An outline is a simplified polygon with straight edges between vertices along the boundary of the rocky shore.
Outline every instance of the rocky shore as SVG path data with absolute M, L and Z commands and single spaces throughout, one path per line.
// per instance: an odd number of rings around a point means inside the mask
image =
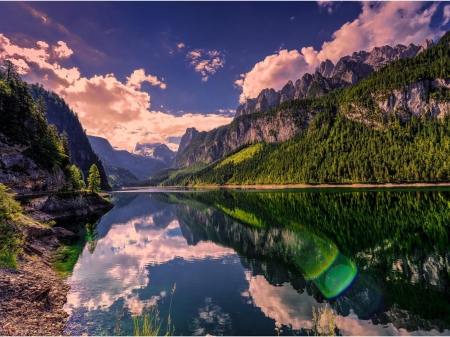
M 50 263 L 50 253 L 66 241 L 78 237 L 72 232 L 62 227 L 51 227 L 40 224 L 36 220 L 41 221 L 58 220 L 58 218 L 73 215 L 85 215 L 98 211 L 106 211 L 114 206 L 100 197 L 91 195 L 78 195 L 73 197 L 52 195 L 39 202 L 28 202 L 24 208 L 25 213 L 33 218 L 25 216 L 15 222 L 16 229 L 20 232 L 23 239 L 23 252 L 17 257 L 18 269 L 0 268 L 0 335 L 14 336 L 19 335 L 62 335 L 68 315 L 63 309 L 70 286 L 57 277 Z

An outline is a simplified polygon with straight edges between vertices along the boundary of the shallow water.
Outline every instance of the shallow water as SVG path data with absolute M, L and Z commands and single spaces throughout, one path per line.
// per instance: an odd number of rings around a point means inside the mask
M 275 322 L 282 323 L 282 335 L 307 335 L 312 326 L 312 309 L 328 305 L 336 310 L 339 332 L 344 335 L 450 334 L 450 192 L 445 190 L 359 191 L 335 190 L 321 191 L 221 191 L 176 193 L 152 191 L 115 193 L 110 197 L 115 207 L 95 224 L 90 224 L 73 263 L 74 267 L 67 278 L 71 288 L 65 309 L 71 314 L 64 332 L 73 335 L 133 334 L 132 315 L 145 313 L 151 305 L 157 304 L 162 322 L 161 334 L 165 333 L 171 298 L 173 302 L 170 312 L 176 335 L 276 335 Z

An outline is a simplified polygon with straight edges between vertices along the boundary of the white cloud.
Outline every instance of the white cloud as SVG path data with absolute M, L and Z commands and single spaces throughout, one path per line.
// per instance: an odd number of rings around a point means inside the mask
M 70 57 L 73 53 L 73 50 L 68 47 L 66 43 L 62 41 L 58 41 L 58 46 L 53 47 L 53 51 L 55 52 L 58 58 L 62 59 L 66 59 Z M 47 46 L 48 48 L 48 46 L 49 45 L 44 42 Z M 39 45 L 42 46 L 42 45 L 43 44 Z
M 189 52 L 185 55 L 190 61 L 190 65 L 194 67 L 195 71 L 202 75 L 202 81 L 206 82 L 208 80 L 209 76 L 215 74 L 218 69 L 224 66 L 225 62 L 225 58 L 223 54 L 216 50 L 196 49 Z
M 177 46 L 178 49 L 181 49 L 185 47 L 185 44 L 181 42 L 182 43 L 178 43 Z
M 442 35 L 443 31 L 430 27 L 432 17 L 436 12 L 438 4 L 434 3 L 423 9 L 424 3 L 420 2 L 362 2 L 362 11 L 354 21 L 346 23 L 332 35 L 332 40 L 323 43 L 320 51 L 316 51 L 313 47 L 304 47 L 299 50 L 282 50 L 278 53 L 268 56 L 262 61 L 256 64 L 250 72 L 240 75 L 239 79 L 234 82 L 236 86 L 242 88 L 242 93 L 240 97 L 240 103 L 244 102 L 246 98 L 255 98 L 261 90 L 268 88 L 281 89 L 289 79 L 293 81 L 300 78 L 304 73 L 313 71 L 322 61 L 329 59 L 336 63 L 341 57 L 351 54 L 355 51 L 365 50 L 370 51 L 376 46 L 403 44 L 407 45 L 411 43 L 422 44 L 426 38 L 436 38 Z M 450 19 L 450 6 L 444 8 L 444 22 L 447 23 Z M 317 2 L 321 8 L 332 8 L 333 3 L 327 2 Z
M 299 78 L 306 72 L 313 70 L 314 68 L 307 64 L 304 56 L 296 50 L 282 50 L 276 54 L 268 56 L 262 61 L 256 64 L 252 70 L 246 74 L 240 74 L 241 78 L 235 81 L 235 85 L 242 88 L 242 93 L 240 96 L 240 102 L 244 103 L 246 98 L 251 98 L 256 97 L 264 88 L 273 88 L 277 90 L 281 89 L 289 79 L 294 79 Z
M 145 70 L 142 68 L 137 70 L 136 70 L 129 76 L 131 77 L 127 77 L 127 85 L 133 87 L 137 89 L 140 89 L 143 82 L 147 82 L 154 86 L 158 84 L 161 89 L 166 89 L 166 84 L 161 82 L 156 76 L 148 75 L 145 74 Z
M 178 145 L 169 143 L 168 138 L 182 136 L 187 128 L 194 126 L 200 130 L 205 131 L 231 122 L 231 118 L 224 115 L 206 115 L 190 113 L 179 116 L 172 116 L 159 111 L 149 111 L 151 96 L 146 92 L 140 90 L 142 82 L 148 82 L 165 90 L 166 84 L 155 76 L 145 73 L 145 69 L 137 69 L 123 82 L 116 78 L 114 74 L 96 75 L 90 78 L 82 77 L 78 68 L 65 68 L 58 63 L 60 59 L 66 59 L 74 52 L 62 41 L 52 48 L 45 42 L 39 41 L 36 48 L 23 48 L 14 44 L 2 34 L 0 34 L 0 60 L 9 59 L 19 67 L 19 71 L 27 81 L 43 83 L 47 89 L 51 89 L 63 97 L 78 115 L 83 127 L 90 134 L 107 138 L 113 146 L 123 149 L 132 150 L 137 142 L 160 142 L 170 145 L 171 149 L 176 150 Z M 214 61 L 206 64 L 205 69 L 214 69 Z M 213 50 L 209 55 L 216 57 Z
M 445 5 L 443 9 L 443 14 L 444 22 L 443 20 L 442 25 L 446 25 L 450 20 L 450 5 Z

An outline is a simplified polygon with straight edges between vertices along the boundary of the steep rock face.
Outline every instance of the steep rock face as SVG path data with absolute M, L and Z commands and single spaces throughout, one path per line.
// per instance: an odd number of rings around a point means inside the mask
M 190 144 L 192 140 L 199 132 L 199 131 L 194 128 L 188 128 L 185 133 L 182 137 L 179 145 L 178 152 L 179 153 L 183 152 L 186 147 Z
M 395 113 L 406 119 L 412 116 L 420 117 L 425 114 L 429 117 L 434 117 L 443 118 L 445 114 L 450 114 L 450 103 L 447 99 L 442 99 L 439 94 L 433 95 L 433 93 L 438 91 L 439 89 L 445 92 L 450 90 L 450 79 L 438 79 L 431 81 L 427 80 L 413 83 L 405 88 L 404 90 L 393 90 L 388 94 L 386 99 L 381 100 L 377 100 L 378 105 L 386 114 Z
M 364 78 L 369 76 L 373 72 L 373 68 L 369 65 L 362 63 L 349 59 L 341 59 L 337 64 L 330 76 L 334 80 L 336 85 L 340 87 L 355 84 Z
M 296 99 L 298 98 L 302 98 L 306 97 L 306 94 L 310 85 L 312 81 L 313 77 L 311 74 L 304 74 L 302 78 L 296 82 L 296 91 L 294 95 L 295 100 Z M 298 86 L 297 84 L 298 82 Z
M 13 143 L 0 133 L 0 181 L 14 191 L 28 192 L 29 191 L 52 191 L 62 189 L 66 184 L 65 176 L 60 168 L 56 166 L 49 171 L 44 169 L 36 164 L 33 160 L 28 157 L 27 153 L 28 147 L 23 145 Z
M 256 98 L 249 98 L 237 108 L 235 118 L 248 114 L 267 111 L 288 100 L 300 98 L 321 96 L 336 88 L 340 88 L 357 83 L 370 75 L 373 71 L 377 71 L 391 62 L 395 61 L 402 58 L 411 58 L 416 56 L 420 52 L 434 45 L 433 40 L 426 40 L 422 46 L 418 46 L 411 44 L 408 46 L 398 44 L 394 47 L 387 46 L 375 47 L 370 53 L 365 51 L 354 52 L 351 56 L 344 56 L 335 65 L 328 59 L 321 63 L 314 74 L 306 74 L 300 79 L 295 82 L 294 87 L 291 80 L 278 92 L 273 89 L 263 89 Z
M 252 118 L 248 116 L 243 117 L 232 124 L 209 132 L 202 132 L 197 134 L 183 151 L 179 151 L 174 161 L 173 168 L 183 168 L 191 165 L 196 162 L 203 161 L 210 163 L 220 158 L 227 153 L 237 148 L 242 145 L 257 142 L 277 142 L 286 141 L 301 130 L 307 128 L 317 112 L 313 111 L 302 110 L 293 112 L 289 110 L 281 110 L 273 115 L 263 115 L 258 118 Z
M 293 99 L 295 94 L 296 89 L 295 88 L 292 82 L 293 81 L 288 81 L 288 83 L 283 87 L 281 91 L 280 104 L 286 101 Z
M 328 59 L 325 61 L 321 62 L 317 70 L 323 77 L 330 77 L 334 69 L 334 64 Z
M 408 46 L 398 44 L 394 48 L 387 45 L 382 47 L 375 47 L 370 53 L 365 63 L 371 66 L 376 71 L 393 61 L 403 58 L 411 58 L 417 55 L 417 54 L 422 47 L 411 44 Z

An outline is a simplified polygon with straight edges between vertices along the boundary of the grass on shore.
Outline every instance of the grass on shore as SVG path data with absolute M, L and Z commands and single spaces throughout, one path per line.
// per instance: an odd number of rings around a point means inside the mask
M 17 224 L 19 218 L 23 216 L 20 204 L 15 200 L 13 195 L 6 186 L 0 183 L 0 267 L 17 269 L 17 254 L 21 253 L 22 239 Z

